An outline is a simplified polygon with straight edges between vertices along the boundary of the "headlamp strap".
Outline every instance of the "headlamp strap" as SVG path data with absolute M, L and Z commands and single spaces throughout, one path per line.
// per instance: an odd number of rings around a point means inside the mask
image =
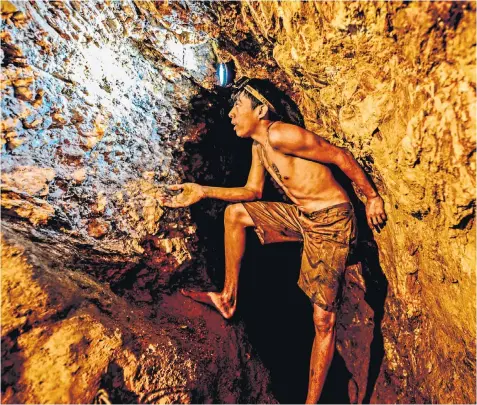
M 262 95 L 259 92 L 249 85 L 247 85 L 244 87 L 244 91 L 245 90 L 252 95 L 257 99 L 267 106 L 270 110 L 276 114 L 276 111 L 272 104 Z

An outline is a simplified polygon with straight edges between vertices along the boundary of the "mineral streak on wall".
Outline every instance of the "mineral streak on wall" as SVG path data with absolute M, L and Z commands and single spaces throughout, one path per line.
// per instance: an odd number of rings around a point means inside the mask
M 172 279 L 194 260 L 195 227 L 186 211 L 165 210 L 156 200 L 160 185 L 182 180 L 180 162 L 184 141 L 207 135 L 204 126 L 193 126 L 190 101 L 200 92 L 213 88 L 214 40 L 221 58 L 234 60 L 240 74 L 270 79 L 292 96 L 305 116 L 307 128 L 350 150 L 371 175 L 386 203 L 389 222 L 376 238 L 380 265 L 389 284 L 382 323 L 384 358 L 372 401 L 386 403 L 418 398 L 441 403 L 475 402 L 475 129 L 476 123 L 475 2 L 186 2 L 128 1 L 2 1 L 2 122 L 2 200 L 3 232 L 9 242 L 2 245 L 2 361 L 2 400 L 12 402 L 91 402 L 100 384 L 106 386 L 109 374 L 121 379 L 109 383 L 121 390 L 116 399 L 131 402 L 273 401 L 266 388 L 268 376 L 247 350 L 239 348 L 244 332 L 207 317 L 206 322 L 186 323 L 196 309 L 177 310 L 185 303 L 171 302 L 159 324 L 150 323 L 151 313 L 131 314 L 134 308 L 86 274 L 63 269 L 61 262 L 73 262 L 77 251 L 87 260 L 101 255 L 112 262 L 132 262 L 117 270 L 106 269 L 97 276 L 113 286 L 128 276 L 139 293 L 129 295 L 133 301 L 150 302 L 157 287 L 169 288 Z M 213 346 L 230 335 L 236 352 L 233 362 L 227 356 L 226 344 Z M 52 379 L 45 382 L 37 371 L 42 363 L 50 365 Z M 192 352 L 186 342 L 200 335 L 204 340 Z M 153 250 L 154 254 L 144 269 L 136 265 Z M 218 392 L 200 391 L 206 385 L 223 387 Z M 63 358 L 66 371 L 59 368 L 56 358 Z M 53 390 L 50 381 L 60 381 Z

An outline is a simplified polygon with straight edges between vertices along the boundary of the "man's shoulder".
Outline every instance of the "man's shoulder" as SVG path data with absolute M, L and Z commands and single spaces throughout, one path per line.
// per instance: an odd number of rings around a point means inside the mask
M 309 131 L 297 125 L 296 125 L 279 121 L 271 125 L 268 136 L 270 145 L 274 146 L 278 146 L 283 143 L 296 142 L 303 138 Z
M 279 131 L 278 132 L 294 130 L 303 130 L 305 129 L 297 125 L 280 121 L 275 121 L 277 122 L 273 122 L 270 126 L 270 132 L 274 131 L 275 132 Z

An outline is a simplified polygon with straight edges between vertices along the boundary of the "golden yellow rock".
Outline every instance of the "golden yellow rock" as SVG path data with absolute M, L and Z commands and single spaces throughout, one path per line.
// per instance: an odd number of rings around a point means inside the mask
M 142 174 L 142 178 L 147 181 L 150 182 L 152 182 L 154 180 L 155 172 L 153 171 L 144 171 Z
M 0 9 L 2 14 L 10 14 L 14 13 L 18 10 L 15 5 L 13 5 L 10 1 L 2 0 L 0 3 Z
M 39 117 L 34 120 L 30 122 L 28 122 L 24 120 L 23 122 L 23 126 L 28 129 L 33 129 L 38 127 L 43 122 L 43 118 Z
M 102 138 L 108 125 L 108 119 L 104 116 L 100 114 L 96 118 L 94 123 L 94 127 L 95 135 L 98 139 L 98 142 Z
M 57 310 L 53 303 L 49 302 L 48 296 L 39 283 L 33 277 L 31 266 L 27 262 L 23 255 L 23 251 L 16 247 L 8 245 L 5 241 L 3 235 L 0 236 L 2 270 L 1 285 L 2 290 L 1 301 L 2 302 L 1 311 L 2 326 L 1 331 L 2 337 L 7 336 L 10 332 L 24 324 L 28 317 L 35 318 L 46 316 L 54 314 Z
M 45 92 L 43 89 L 37 89 L 37 93 L 35 97 L 35 100 L 30 104 L 35 108 L 36 108 L 40 107 L 43 103 L 43 96 Z
M 166 253 L 172 255 L 176 261 L 178 265 L 182 265 L 192 259 L 191 255 L 187 246 L 183 238 L 171 238 L 169 239 L 164 239 L 155 241 L 155 246 Z
M 11 17 L 12 20 L 16 22 L 21 22 L 27 20 L 27 16 L 21 11 L 16 11 Z
M 16 131 L 12 131 L 7 133 L 6 132 L 5 138 L 7 146 L 7 149 L 11 151 L 20 146 L 26 141 L 18 137 L 18 133 Z
M 67 118 L 62 114 L 58 112 L 51 114 L 51 117 L 53 121 L 56 126 L 62 126 L 68 122 Z
M 22 375 L 18 384 L 25 388 L 21 395 L 26 403 L 70 403 L 75 402 L 77 398 L 94 398 L 102 373 L 112 357 L 115 349 L 119 348 L 121 344 L 121 335 L 108 335 L 104 326 L 89 314 L 80 312 L 65 320 L 49 325 L 42 326 L 22 335 L 18 340 L 19 347 L 24 354 L 25 358 Z M 80 361 L 85 357 L 89 361 Z
M 15 96 L 18 98 L 25 101 L 30 101 L 34 99 L 34 94 L 32 90 L 28 87 L 16 87 L 14 88 Z
M 117 191 L 119 192 L 116 192 L 114 196 L 115 196 L 115 197 L 119 202 L 123 202 L 124 201 L 123 197 L 123 193 L 121 191 Z
M 20 78 L 13 81 L 13 85 L 16 87 L 26 87 L 32 84 L 32 83 L 34 79 L 33 77 L 28 77 L 24 78 Z
M 3 91 L 12 85 L 11 80 L 2 72 L 0 72 L 0 90 Z
M 147 196 L 143 204 L 143 217 L 145 224 L 146 229 L 149 234 L 156 234 L 159 220 L 163 214 L 163 211 L 159 204 L 158 200 L 153 196 Z
M 108 202 L 106 197 L 103 192 L 100 192 L 97 197 L 96 203 L 92 206 L 92 212 L 95 214 L 100 214 L 104 213 L 105 208 Z
M 51 217 L 53 217 L 55 213 L 55 208 L 45 201 L 37 198 L 27 196 L 21 191 L 17 189 L 2 186 L 1 191 L 2 191 L 1 206 L 7 209 L 13 210 L 18 216 L 28 219 L 33 226 L 45 225 Z
M 92 149 L 99 141 L 99 140 L 97 137 L 93 136 L 89 136 L 85 138 L 87 139 L 82 140 L 82 144 L 88 149 Z
M 17 45 L 9 43 L 4 43 L 2 48 L 5 54 L 6 55 L 15 60 L 17 59 L 15 58 L 21 58 L 23 57 L 23 53 L 21 48 Z
M 15 188 L 32 196 L 46 196 L 49 191 L 48 183 L 55 177 L 55 170 L 51 168 L 43 168 L 31 166 L 19 166 L 12 172 L 8 173 L 4 172 L 1 176 L 2 186 L 13 188 Z
M 0 124 L 0 132 L 9 132 L 13 130 L 17 125 L 19 121 L 19 119 L 15 117 L 15 118 L 10 117 L 6 119 L 1 121 Z

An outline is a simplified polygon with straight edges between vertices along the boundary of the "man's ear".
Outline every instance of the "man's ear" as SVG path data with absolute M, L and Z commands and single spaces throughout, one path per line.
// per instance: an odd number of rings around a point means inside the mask
M 259 109 L 259 116 L 258 114 L 259 119 L 262 119 L 266 117 L 268 112 L 268 106 L 262 104 L 258 107 Z

